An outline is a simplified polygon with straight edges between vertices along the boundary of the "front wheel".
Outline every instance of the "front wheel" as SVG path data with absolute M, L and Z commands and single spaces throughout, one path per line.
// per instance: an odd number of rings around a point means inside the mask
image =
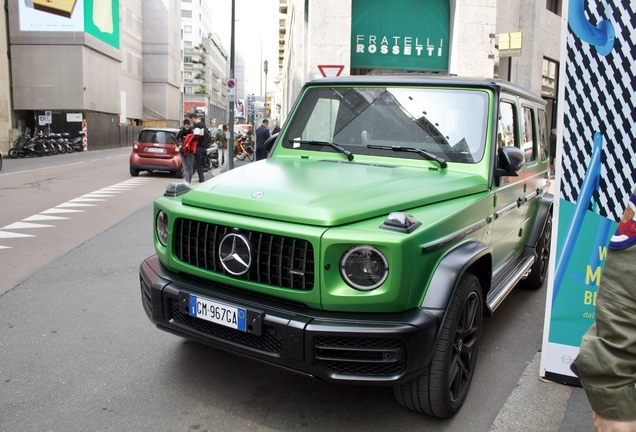
M 13 148 L 11 148 L 8 153 L 8 156 L 13 159 L 18 158 L 19 155 L 17 149 Z
M 240 152 L 235 156 L 237 160 L 242 161 L 245 159 L 245 154 L 242 152 Z
M 249 152 L 248 150 L 248 156 L 247 156 L 250 161 L 254 161 L 255 157 L 255 153 L 251 148 Z
M 405 408 L 441 418 L 451 417 L 459 410 L 465 399 L 475 370 L 483 315 L 482 294 L 479 281 L 473 274 L 465 273 L 461 278 L 451 301 L 431 362 L 424 373 L 409 383 L 394 387 L 394 394 L 398 402 Z

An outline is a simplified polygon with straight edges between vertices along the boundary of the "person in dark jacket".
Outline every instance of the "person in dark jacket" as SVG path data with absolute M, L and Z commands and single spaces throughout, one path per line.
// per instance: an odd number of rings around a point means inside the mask
M 177 135 L 178 147 L 183 168 L 184 172 L 185 183 L 189 186 L 191 181 L 192 176 L 194 173 L 194 154 L 185 154 L 183 150 L 183 142 L 186 136 L 193 133 L 189 119 L 184 119 L 183 126 L 180 130 Z
M 266 119 L 264 119 L 260 127 L 256 131 L 256 153 L 255 158 L 257 161 L 266 158 L 266 153 L 264 145 L 267 140 L 270 136 L 270 132 L 268 128 L 269 121 Z
M 203 163 L 203 157 L 205 150 L 204 142 L 205 128 L 205 124 L 201 121 L 199 119 L 196 113 L 191 113 L 188 115 L 189 121 L 190 120 L 193 133 L 197 136 L 197 149 L 194 158 L 194 162 L 195 168 L 198 174 L 199 183 L 203 183 L 205 180 L 204 176 Z

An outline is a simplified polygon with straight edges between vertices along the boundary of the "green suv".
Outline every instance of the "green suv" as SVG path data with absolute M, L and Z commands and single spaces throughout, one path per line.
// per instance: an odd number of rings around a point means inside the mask
M 398 74 L 321 79 L 307 82 L 280 133 L 267 142 L 268 158 L 227 172 L 193 188 L 174 182 L 154 204 L 155 254 L 140 265 L 141 300 L 148 317 L 159 329 L 327 382 L 393 386 L 396 399 L 404 407 L 438 417 L 450 417 L 462 406 L 475 370 L 483 316 L 489 317 L 519 282 L 536 289 L 543 285 L 549 260 L 553 196 L 548 193 L 548 125 L 543 99 L 506 81 L 430 75 Z

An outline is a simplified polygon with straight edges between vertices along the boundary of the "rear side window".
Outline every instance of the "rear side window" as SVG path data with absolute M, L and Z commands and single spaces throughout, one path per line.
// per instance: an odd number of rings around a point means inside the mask
M 522 150 L 524 153 L 526 162 L 532 162 L 536 160 L 536 145 L 534 128 L 534 110 L 530 107 L 524 106 L 522 109 L 523 115 L 521 127 L 521 139 Z
M 548 144 L 548 138 L 547 115 L 544 110 L 538 109 L 538 120 L 539 132 L 538 130 L 539 139 L 540 157 L 542 162 L 546 161 L 548 158 L 549 149 Z
M 174 134 L 170 132 L 166 131 L 161 131 L 145 130 L 140 133 L 139 142 L 155 143 L 160 144 L 176 144 L 176 138 Z

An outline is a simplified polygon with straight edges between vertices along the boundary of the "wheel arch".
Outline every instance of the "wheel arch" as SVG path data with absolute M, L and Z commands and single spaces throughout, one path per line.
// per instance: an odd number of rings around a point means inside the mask
M 450 251 L 442 258 L 435 271 L 421 307 L 426 308 L 447 310 L 458 283 L 462 275 L 467 272 L 476 276 L 480 283 L 482 291 L 482 299 L 485 299 L 491 286 L 492 274 L 492 251 L 490 247 L 480 242 L 474 240 L 463 243 Z
M 552 213 L 554 198 L 553 194 L 545 194 L 541 200 L 536 218 L 536 221 L 540 221 L 540 223 L 535 223 L 531 234 L 528 243 L 527 247 L 535 248 L 543 232 L 548 218 L 548 214 Z

